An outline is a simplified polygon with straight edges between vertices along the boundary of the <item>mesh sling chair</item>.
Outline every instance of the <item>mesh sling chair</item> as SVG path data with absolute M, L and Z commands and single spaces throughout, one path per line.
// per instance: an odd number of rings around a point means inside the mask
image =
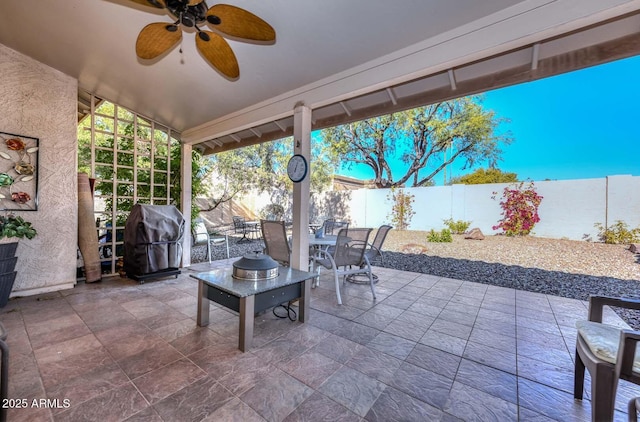
M 265 248 L 264 252 L 276 261 L 283 265 L 288 266 L 290 262 L 291 248 L 287 238 L 285 225 L 284 221 L 265 220 L 261 220 L 261 226 L 263 239 L 265 244 Z
M 332 218 L 325 220 L 322 227 L 323 229 L 323 233 L 327 235 L 335 235 L 341 229 L 345 229 L 349 227 L 349 223 L 344 221 L 337 221 Z
M 228 237 L 225 233 L 223 236 L 211 236 L 208 232 L 203 220 L 197 219 L 192 230 L 192 246 L 201 245 L 206 245 L 207 248 L 208 262 L 211 263 L 211 251 L 212 245 L 220 245 L 224 244 L 226 247 L 226 256 L 229 260 L 229 250 Z
M 354 274 L 366 274 L 368 277 L 374 301 L 376 299 L 374 287 L 374 282 L 370 264 L 368 259 L 365 254 L 368 244 L 368 239 L 372 229 L 370 228 L 352 228 L 350 229 L 341 229 L 338 233 L 335 247 L 331 251 L 323 250 L 317 250 L 313 257 L 314 267 L 317 267 L 319 276 L 321 267 L 332 270 L 334 274 L 336 293 L 338 304 L 342 304 L 340 291 L 339 276 L 343 276 L 343 283 L 346 276 Z
M 577 330 L 574 389 L 574 398 L 583 399 L 585 368 L 589 371 L 591 378 L 591 397 L 592 421 L 613 421 L 616 394 L 619 378 L 640 385 L 640 357 L 636 353 L 636 346 L 640 338 L 640 332 L 616 327 L 602 323 L 604 305 L 640 310 L 640 300 L 607 297 L 601 296 L 590 296 L 589 301 L 589 320 L 576 322 Z

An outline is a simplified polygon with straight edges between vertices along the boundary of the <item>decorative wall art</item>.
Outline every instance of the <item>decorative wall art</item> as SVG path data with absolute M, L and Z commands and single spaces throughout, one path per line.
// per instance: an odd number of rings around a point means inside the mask
M 13 211 L 13 210 L 32 211 L 37 211 L 38 197 L 38 161 L 39 139 L 27 136 L 13 134 L 0 131 L 0 210 Z

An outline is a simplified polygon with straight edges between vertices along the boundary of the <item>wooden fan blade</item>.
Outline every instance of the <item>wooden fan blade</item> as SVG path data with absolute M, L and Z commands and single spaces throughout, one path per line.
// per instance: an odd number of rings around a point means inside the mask
M 149 6 L 159 8 L 165 8 L 166 6 L 165 0 L 130 0 L 130 1 L 147 6 Z
M 137 56 L 143 59 L 152 59 L 157 57 L 176 45 L 180 41 L 182 36 L 182 31 L 176 25 L 164 23 L 153 23 L 144 27 L 141 31 L 136 42 L 136 52 Z M 174 28 L 173 31 L 167 28 Z
M 239 77 L 239 66 L 235 55 L 227 41 L 219 35 L 209 31 L 200 31 L 196 36 L 196 42 L 197 48 L 209 63 L 229 78 L 235 78 Z
M 207 22 L 214 28 L 225 34 L 232 36 L 251 40 L 262 41 L 271 41 L 275 40 L 275 30 L 266 22 L 257 16 L 243 9 L 233 6 L 225 4 L 218 4 L 211 7 L 206 13 Z

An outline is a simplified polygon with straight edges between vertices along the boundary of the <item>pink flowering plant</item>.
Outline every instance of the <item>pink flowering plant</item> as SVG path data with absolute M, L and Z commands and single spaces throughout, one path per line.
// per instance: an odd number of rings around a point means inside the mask
M 538 212 L 538 208 L 543 198 L 537 193 L 533 182 L 526 183 L 522 182 L 518 184 L 509 186 L 504 188 L 500 204 L 502 211 L 502 217 L 493 228 L 495 230 L 501 229 L 508 236 L 525 236 L 531 233 L 536 223 L 540 221 Z M 496 199 L 497 191 L 491 199 Z

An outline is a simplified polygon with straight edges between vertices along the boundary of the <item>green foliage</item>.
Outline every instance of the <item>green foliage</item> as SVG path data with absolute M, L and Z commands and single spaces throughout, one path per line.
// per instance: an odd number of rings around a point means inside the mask
M 413 216 L 415 213 L 412 208 L 412 205 L 414 201 L 414 195 L 407 193 L 405 193 L 403 189 L 399 189 L 391 188 L 387 198 L 393 202 L 392 209 L 389 216 L 394 226 L 399 230 L 403 230 L 407 229 Z
M 32 239 L 36 236 L 37 232 L 32 226 L 32 223 L 26 221 L 21 217 L 10 214 L 5 216 L 0 216 L 0 239 L 5 238 L 13 238 L 11 237 Z
M 453 100 L 322 130 L 322 138 L 330 147 L 333 153 L 338 155 L 346 167 L 355 164 L 363 164 L 371 168 L 374 174 L 374 181 L 377 187 L 398 187 L 412 180 L 414 186 L 425 186 L 448 165 L 457 159 L 464 160 L 464 168 L 473 167 L 476 163 L 485 162 L 494 167 L 501 155 L 500 144 L 508 144 L 512 140 L 507 136 L 496 134 L 496 129 L 503 120 L 496 117 L 494 111 L 482 109 L 480 97 L 472 96 Z M 389 162 L 399 156 L 405 164 L 403 175 L 394 175 Z
M 431 229 L 427 236 L 427 241 L 437 243 L 451 243 L 453 240 L 452 234 L 450 229 L 443 229 L 439 232 L 437 232 L 433 229 Z
M 602 242 L 609 244 L 628 244 L 640 242 L 640 227 L 633 229 L 629 229 L 628 224 L 621 220 L 617 220 L 613 225 L 606 227 L 600 223 L 596 223 L 594 226 L 599 230 L 598 237 Z
M 279 204 L 271 203 L 261 209 L 260 213 L 260 217 L 264 219 L 275 220 L 285 220 L 285 211 L 283 206 Z
M 502 229 L 507 236 L 524 236 L 530 234 L 536 223 L 540 221 L 538 209 L 543 197 L 537 194 L 534 183 L 530 182 L 526 185 L 522 182 L 514 186 L 504 188 L 500 205 L 503 210 L 501 214 L 503 217 L 493 229 Z M 495 199 L 496 191 L 492 198 Z
M 465 185 L 478 184 L 503 183 L 513 183 L 518 181 L 517 175 L 516 173 L 504 172 L 496 168 L 487 168 L 489 169 L 480 168 L 471 173 L 457 177 L 451 179 L 450 184 L 467 184 Z
M 290 209 L 292 202 L 292 191 L 293 184 L 286 174 L 286 168 L 288 161 L 293 154 L 293 138 L 287 138 L 280 141 L 263 143 L 220 153 L 207 157 L 210 161 L 210 168 L 205 177 L 205 191 L 202 195 L 206 197 L 207 203 L 203 210 L 210 211 L 240 195 L 246 194 L 253 191 L 270 193 L 272 203 L 283 206 L 284 214 Z M 310 164 L 311 190 L 317 192 L 322 192 L 330 186 L 332 176 L 337 165 L 337 158 L 331 154 L 326 145 L 321 142 L 316 142 L 312 139 L 312 160 Z
M 460 220 L 454 221 L 454 220 L 450 218 L 450 219 L 443 220 L 445 224 L 453 234 L 462 234 L 466 232 L 469 227 L 471 223 L 471 221 L 466 221 Z

